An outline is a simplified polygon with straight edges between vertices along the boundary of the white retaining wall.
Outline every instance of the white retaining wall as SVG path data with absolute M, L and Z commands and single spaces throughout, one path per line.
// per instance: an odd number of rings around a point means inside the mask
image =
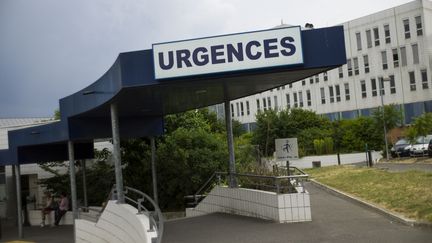
M 283 223 L 310 221 L 312 220 L 311 215 L 310 199 L 308 191 L 302 193 L 280 194 L 264 191 L 250 189 L 221 187 L 217 186 L 209 193 L 210 194 L 194 208 L 186 208 L 186 217 L 198 216 L 211 213 L 220 212 L 240 215 L 265 219 Z
M 156 232 L 149 232 L 149 217 L 145 214 L 137 214 L 137 209 L 127 204 L 117 204 L 116 201 L 109 201 L 105 209 L 99 219 L 97 223 L 95 223 L 82 219 L 75 220 L 76 228 L 75 226 L 76 234 L 76 243 L 83 243 L 88 242 L 95 243 L 151 243 L 151 239 L 157 236 Z
M 290 166 L 301 168 L 299 169 L 306 168 L 312 168 L 312 161 L 321 161 L 321 167 L 336 165 L 338 164 L 337 155 L 333 153 L 333 155 L 309 156 L 304 157 L 294 160 L 290 160 Z M 366 152 L 360 153 L 340 154 L 341 164 L 349 164 L 363 162 L 366 164 Z M 381 151 L 372 151 L 372 159 L 375 163 L 382 158 Z M 285 166 L 287 162 L 283 161 L 272 161 L 269 165 L 276 164 L 279 166 Z

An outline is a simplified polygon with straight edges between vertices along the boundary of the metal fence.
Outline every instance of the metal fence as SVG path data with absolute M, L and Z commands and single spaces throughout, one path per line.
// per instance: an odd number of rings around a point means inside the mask
M 227 172 L 215 172 L 198 190 L 194 195 L 189 195 L 185 197 L 187 206 L 191 207 L 195 207 L 209 192 L 212 189 L 217 185 L 227 185 L 228 179 L 230 176 L 234 176 L 239 188 L 244 188 L 261 190 L 274 192 L 277 193 L 295 193 L 299 190 L 304 191 L 303 182 L 308 179 L 309 176 L 303 171 L 295 167 L 289 167 L 289 174 L 286 167 L 278 167 L 272 171 L 277 175 L 260 175 L 236 173 L 230 174 Z

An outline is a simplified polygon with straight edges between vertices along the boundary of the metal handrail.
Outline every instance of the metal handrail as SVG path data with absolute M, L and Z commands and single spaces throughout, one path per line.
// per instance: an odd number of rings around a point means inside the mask
M 308 179 L 309 175 L 303 171 L 295 167 L 289 167 L 296 170 L 301 174 L 295 175 L 278 176 L 262 175 L 251 174 L 235 173 L 231 174 L 227 172 L 214 172 L 208 180 L 199 188 L 195 194 L 187 196 L 185 196 L 185 199 L 194 199 L 194 205 L 198 205 L 198 200 L 204 198 L 206 192 L 210 187 L 215 178 L 218 178 L 217 184 L 221 184 L 221 176 L 228 176 L 232 175 L 236 177 L 243 177 L 257 179 L 263 179 L 272 181 L 272 185 L 266 184 L 250 184 L 257 187 L 264 188 L 268 190 L 275 189 L 276 193 L 280 193 L 284 190 L 295 190 L 294 186 L 298 186 L 302 188 L 304 193 L 303 181 Z M 283 185 L 282 181 L 286 181 L 287 185 Z
M 131 205 L 136 207 L 140 215 L 144 212 L 148 215 L 150 225 L 150 231 L 156 231 L 157 235 L 157 239 L 156 242 L 159 243 L 163 240 L 162 239 L 164 228 L 163 216 L 161 210 L 151 197 L 144 193 L 134 188 L 124 186 L 125 201 L 126 200 L 136 205 Z M 150 211 L 142 204 L 147 201 L 150 202 L 154 209 L 154 211 Z M 136 200 L 126 195 L 130 192 L 132 192 L 138 195 L 138 197 Z M 112 190 L 112 196 L 117 194 L 115 186 Z

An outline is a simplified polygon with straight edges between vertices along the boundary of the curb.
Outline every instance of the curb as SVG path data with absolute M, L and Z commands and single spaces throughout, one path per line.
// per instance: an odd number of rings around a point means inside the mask
M 432 224 L 425 222 L 419 222 L 415 220 L 409 219 L 399 214 L 397 214 L 388 210 L 371 203 L 365 201 L 359 198 L 346 193 L 326 185 L 319 182 L 314 179 L 309 179 L 314 185 L 331 193 L 337 196 L 351 201 L 371 209 L 378 213 L 387 217 L 393 220 L 408 226 L 415 227 L 421 227 L 432 228 Z

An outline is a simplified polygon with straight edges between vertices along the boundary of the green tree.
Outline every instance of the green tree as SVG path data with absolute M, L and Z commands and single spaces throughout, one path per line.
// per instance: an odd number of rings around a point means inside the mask
M 390 105 L 385 105 L 384 108 L 384 118 L 387 131 L 388 131 L 394 128 L 403 124 L 403 114 L 401 110 L 399 109 L 397 105 L 392 104 Z M 373 113 L 372 116 L 374 119 L 376 123 L 378 131 L 379 130 L 383 130 L 383 118 L 382 107 L 378 107 Z
M 254 130 L 252 142 L 259 145 L 262 151 L 265 156 L 271 156 L 274 151 L 274 139 L 279 138 L 298 137 L 299 146 L 301 151 L 308 153 L 314 153 L 313 140 L 317 138 L 323 138 L 331 135 L 330 131 L 331 125 L 330 121 L 326 118 L 318 115 L 314 112 L 307 110 L 300 109 L 294 108 L 296 109 L 289 109 L 278 112 L 272 110 L 268 110 L 263 112 L 259 112 L 256 117 L 257 123 L 257 128 Z
M 383 139 L 382 134 L 377 129 L 374 119 L 369 117 L 358 117 L 360 118 L 349 120 L 344 120 L 340 121 L 340 129 L 342 129 L 343 137 L 342 135 L 341 146 L 342 150 L 347 152 L 360 151 L 364 151 L 366 143 L 370 149 L 378 150 L 382 149 Z
M 432 134 L 432 113 L 428 112 L 430 113 L 425 113 L 414 120 L 413 126 L 418 136 L 425 136 L 429 134 Z

